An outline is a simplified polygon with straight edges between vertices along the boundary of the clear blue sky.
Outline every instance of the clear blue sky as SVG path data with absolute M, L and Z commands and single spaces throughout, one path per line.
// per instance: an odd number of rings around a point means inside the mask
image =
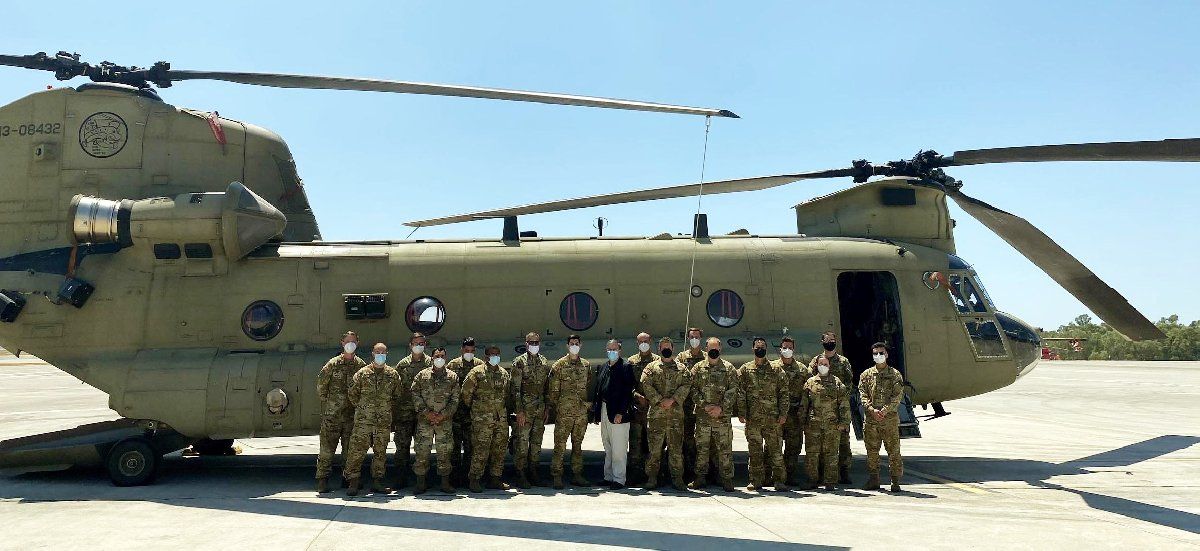
M 604 5 L 568 3 L 298 2 L 205 2 L 177 10 L 171 3 L 79 3 L 58 14 L 31 2 L 8 4 L 0 50 L 14 54 L 72 49 L 90 60 L 147 65 L 161 58 L 180 68 L 323 74 L 531 89 L 726 108 L 743 115 L 742 120 L 714 120 L 707 176 L 718 179 L 845 166 L 852 159 L 892 160 L 929 147 L 942 152 L 996 146 L 1200 136 L 1200 41 L 1196 34 L 1200 3 L 1001 2 L 749 3 L 620 2 Z M 405 220 L 568 197 L 690 182 L 698 177 L 704 120 L 692 117 L 463 99 L 346 92 L 283 90 L 191 81 L 163 92 L 167 101 L 270 127 L 288 139 L 327 239 L 403 238 Z M 969 193 L 1032 220 L 1153 319 L 1176 312 L 1187 320 L 1200 318 L 1200 297 L 1190 284 L 1200 270 L 1197 248 L 1200 164 L 1066 163 L 956 168 Z M 1051 328 L 1087 311 L 1042 272 L 957 209 L 959 252 L 979 270 L 1000 308 Z M 524 217 L 521 226 L 548 235 L 590 235 L 595 216 L 607 217 L 614 236 L 689 230 L 693 198 Z M 743 227 L 762 234 L 795 233 L 792 205 L 850 184 L 826 181 L 704 200 L 714 234 Z M 8 102 L 54 82 L 49 75 L 0 68 L 0 98 Z M 420 230 L 417 237 L 499 236 L 499 220 Z

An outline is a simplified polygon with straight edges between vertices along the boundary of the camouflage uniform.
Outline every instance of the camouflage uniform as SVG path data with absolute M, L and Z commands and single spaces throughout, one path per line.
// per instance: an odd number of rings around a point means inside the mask
M 354 374 L 367 363 L 356 355 L 346 361 L 341 353 L 325 363 L 318 374 L 317 387 L 317 396 L 322 405 L 321 424 L 319 430 L 319 450 L 316 468 L 316 479 L 326 478 L 331 474 L 333 457 L 340 442 L 343 455 L 347 453 L 353 425 L 354 410 L 347 395 L 348 386 Z
M 696 420 L 694 399 L 690 394 L 684 406 L 684 421 L 683 452 L 685 469 L 689 471 L 693 470 L 696 460 L 697 445 L 695 435 Z M 695 351 L 688 349 L 676 355 L 676 361 L 684 365 L 689 373 L 694 375 L 694 368 L 697 363 L 707 360 L 706 350 L 702 349 Z
M 714 365 L 705 361 L 696 363 L 692 373 L 692 393 L 696 423 L 695 429 L 696 451 L 695 473 L 697 481 L 703 481 L 707 475 L 710 455 L 715 452 L 720 477 L 724 482 L 733 478 L 732 447 L 732 431 L 731 416 L 739 399 L 739 394 L 736 370 L 730 362 L 721 359 Z M 710 405 L 720 406 L 722 412 L 715 418 L 711 417 L 703 408 Z
M 451 455 L 451 461 L 454 466 L 455 476 L 465 478 L 472 452 L 470 427 L 471 421 L 470 408 L 465 404 L 460 403 L 453 420 L 453 429 L 452 436 L 454 444 Z M 465 362 L 461 356 L 448 362 L 446 368 L 455 373 L 460 384 L 465 381 L 466 375 L 475 367 L 486 364 L 476 356 L 471 362 Z
M 788 481 L 793 483 L 798 476 L 799 457 L 803 449 L 803 430 L 797 413 L 804 383 L 814 374 L 802 362 L 793 358 L 791 362 L 787 363 L 782 359 L 771 361 L 773 365 L 783 370 L 789 379 L 789 412 L 787 420 L 783 426 L 783 459 Z
M 833 484 L 837 482 L 838 447 L 840 427 L 850 425 L 850 410 L 848 388 L 831 372 L 827 376 L 812 376 L 804 385 L 799 408 L 800 419 L 805 428 L 805 468 L 810 484 L 817 484 L 819 466 L 822 467 L 825 484 Z
M 386 449 L 390 439 L 393 403 L 400 394 L 399 376 L 395 369 L 387 365 L 377 368 L 370 364 L 356 372 L 349 387 L 348 394 L 351 403 L 355 406 L 354 425 L 343 473 L 344 478 L 352 481 L 359 478 L 368 447 L 373 450 L 371 469 L 372 478 L 378 484 L 386 475 Z
M 847 388 L 847 392 L 853 394 L 855 390 L 853 371 L 850 362 L 846 357 L 839 354 L 828 358 L 830 365 L 830 373 L 839 378 Z M 852 453 L 849 438 L 849 432 L 844 432 L 839 438 L 838 469 L 844 473 L 848 473 L 852 462 Z M 809 368 L 814 375 L 817 373 L 816 365 L 817 359 L 822 354 L 818 354 L 810 361 Z
M 572 473 L 577 476 L 582 476 L 583 466 L 582 443 L 586 431 L 590 406 L 588 399 L 588 391 L 592 385 L 592 372 L 589 361 L 582 358 L 572 359 L 567 355 L 553 363 L 550 374 L 549 398 L 556 410 L 556 420 L 554 434 L 554 449 L 551 465 L 551 473 L 556 479 L 562 476 L 566 442 L 569 436 L 572 441 Z
M 460 394 L 458 377 L 453 371 L 431 367 L 423 370 L 416 375 L 411 386 L 412 401 L 417 418 L 417 425 L 415 435 L 415 460 L 413 466 L 414 473 L 419 476 L 425 476 L 428 470 L 430 452 L 436 442 L 437 452 L 437 473 L 444 477 L 450 475 L 452 469 L 451 456 L 453 449 L 453 423 L 452 418 L 458 408 Z M 426 417 L 426 413 L 444 414 L 451 417 L 439 424 L 432 424 Z
M 752 484 L 762 487 L 765 481 L 775 485 L 785 484 L 787 479 L 782 458 L 782 426 L 778 423 L 779 418 L 787 416 L 790 406 L 789 380 L 782 368 L 764 360 L 761 366 L 752 360 L 739 368 L 738 379 L 741 391 L 741 405 L 739 410 L 746 420 L 745 433 L 749 447 L 749 479 Z M 771 467 L 771 480 L 764 479 L 764 454 Z
M 649 364 L 644 370 L 641 376 L 640 386 L 649 404 L 647 416 L 648 457 L 646 461 L 645 470 L 647 476 L 656 479 L 659 471 L 664 445 L 669 455 L 670 471 L 677 485 L 682 485 L 684 469 L 682 448 L 684 424 L 683 406 L 691 393 L 691 375 L 684 365 L 671 359 L 660 359 Z M 674 399 L 675 403 L 669 408 L 665 409 L 660 406 L 661 401 L 668 398 Z
M 898 409 L 903 396 L 903 377 L 899 371 L 889 365 L 881 368 L 873 366 L 861 374 L 859 385 L 859 396 L 864 408 L 868 407 L 883 411 L 886 415 L 882 421 L 877 421 L 868 411 L 864 420 L 863 433 L 867 454 L 867 473 L 872 476 L 878 476 L 880 459 L 879 451 L 881 443 L 885 446 L 889 457 L 889 472 L 891 481 L 898 484 L 903 474 L 903 462 L 900 450 Z
M 514 465 L 519 472 L 525 472 L 527 468 L 536 472 L 539 466 L 542 442 L 544 437 L 550 374 L 550 365 L 548 359 L 540 354 L 535 356 L 525 353 L 513 360 L 511 369 L 513 404 L 516 413 L 525 415 L 526 422 L 525 426 L 515 425 L 512 437 L 514 448 Z
M 639 352 L 628 357 L 625 362 L 630 365 L 634 376 L 635 384 L 634 398 L 637 405 L 634 417 L 630 424 L 629 445 L 629 460 L 631 465 L 638 466 L 644 465 L 644 451 L 646 447 L 647 409 L 641 402 L 646 399 L 640 381 L 646 367 L 652 363 L 661 359 L 657 354 L 651 353 L 644 355 Z
M 511 397 L 510 393 L 511 377 L 507 370 L 499 366 L 484 365 L 473 368 L 468 374 L 462 386 L 462 403 L 471 409 L 472 453 L 469 475 L 470 480 L 478 480 L 487 469 L 491 477 L 499 478 L 503 471 L 508 442 L 508 414 L 511 409 Z
M 411 388 L 414 378 L 418 373 L 432 365 L 430 356 L 423 354 L 420 360 L 414 359 L 412 355 L 407 356 L 400 360 L 395 367 L 400 377 L 400 394 L 393 409 L 393 429 L 396 448 L 396 464 L 401 478 L 406 473 L 409 466 L 409 453 L 416 428 L 417 419 L 412 400 Z

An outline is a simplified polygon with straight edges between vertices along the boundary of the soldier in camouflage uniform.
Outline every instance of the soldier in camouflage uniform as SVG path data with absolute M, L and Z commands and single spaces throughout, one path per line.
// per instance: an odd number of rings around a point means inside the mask
M 501 357 L 499 346 L 486 346 L 487 364 L 473 368 L 468 374 L 462 386 L 462 403 L 470 407 L 472 414 L 472 446 L 473 452 L 469 473 L 469 488 L 473 493 L 482 491 L 480 480 L 486 469 L 489 474 L 488 488 L 508 490 L 510 486 L 501 480 L 508 443 L 508 414 L 512 411 L 511 376 L 507 370 L 500 366 Z
M 540 485 L 541 481 L 539 476 L 541 447 L 548 415 L 548 399 L 550 364 L 547 358 L 539 353 L 541 338 L 537 332 L 531 332 L 526 335 L 526 352 L 513 360 L 511 371 L 513 400 L 516 418 L 513 430 L 514 464 L 518 473 L 518 487 L 528 489 L 531 484 Z
M 355 373 L 348 390 L 348 397 L 355 408 L 353 429 L 343 475 L 349 482 L 348 495 L 356 495 L 360 486 L 361 469 L 368 447 L 374 451 L 371 465 L 372 480 L 371 491 L 379 493 L 391 492 L 383 483 L 386 472 L 386 450 L 391 433 L 393 404 L 400 394 L 399 376 L 395 369 L 386 365 L 387 346 L 378 342 L 373 348 L 373 362 Z
M 803 392 L 803 386 L 813 374 L 808 366 L 794 358 L 795 350 L 795 341 L 791 336 L 786 336 L 782 339 L 780 351 L 781 358 L 771 362 L 784 371 L 789 380 L 789 413 L 783 428 L 783 458 L 788 483 L 795 483 L 799 473 L 799 457 L 803 449 L 803 430 L 800 424 L 799 417 L 795 413 L 798 409 L 800 399 Z
M 813 358 L 809 365 L 810 370 L 815 373 L 816 369 L 817 358 L 822 356 L 826 357 L 830 365 L 831 372 L 847 387 L 848 393 L 855 394 L 855 381 L 852 367 L 848 359 L 836 352 L 837 344 L 837 336 L 831 331 L 827 331 L 822 334 L 821 343 L 825 351 Z M 838 467 L 839 473 L 839 484 L 851 484 L 850 471 L 852 460 L 852 452 L 849 440 L 849 432 L 847 431 L 840 436 L 839 443 Z
M 707 360 L 696 364 L 692 371 L 693 401 L 695 405 L 696 425 L 695 429 L 696 451 L 695 478 L 688 488 L 699 489 L 707 485 L 707 475 L 710 457 L 715 449 L 721 484 L 725 491 L 733 491 L 732 432 L 731 416 L 740 398 L 736 370 L 732 364 L 720 358 L 721 340 L 711 336 L 707 342 Z
M 457 479 L 457 484 L 465 485 L 467 481 L 467 472 L 472 453 L 471 442 L 471 419 L 470 408 L 465 404 L 460 403 L 454 418 L 453 434 L 454 446 L 451 457 L 454 468 L 452 476 Z M 475 357 L 476 343 L 473 337 L 466 337 L 462 342 L 460 356 L 448 362 L 447 368 L 455 373 L 460 383 L 464 381 L 468 372 L 475 367 L 484 365 L 483 361 Z
M 647 416 L 648 457 L 645 468 L 647 479 L 644 487 L 654 490 L 658 485 L 657 479 L 664 445 L 669 455 L 670 472 L 676 489 L 681 490 L 685 489 L 682 446 L 683 442 L 683 406 L 691 392 L 691 372 L 673 357 L 673 343 L 668 336 L 660 340 L 661 357 L 647 366 L 641 375 L 640 388 L 649 404 Z
M 777 491 L 788 490 L 782 455 L 782 428 L 787 419 L 790 406 L 789 379 L 781 368 L 766 360 L 766 340 L 757 336 L 753 341 L 754 360 L 746 363 L 738 369 L 738 379 L 742 399 L 739 420 L 745 424 L 745 433 L 749 447 L 749 490 L 754 491 L 765 487 L 765 482 L 771 482 Z M 769 480 L 765 478 L 764 459 L 768 462 L 771 470 Z
M 889 470 L 892 492 L 899 492 L 903 469 L 903 462 L 900 449 L 898 409 L 903 397 L 903 376 L 899 371 L 887 364 L 887 349 L 885 343 L 877 342 L 872 347 L 872 354 L 875 365 L 862 373 L 859 383 L 860 402 L 866 411 L 863 432 L 867 453 L 867 467 L 869 478 L 864 490 L 875 490 L 879 488 L 880 444 L 885 445 L 889 459 Z
M 348 399 L 347 389 L 353 375 L 367 363 L 355 354 L 358 338 L 354 332 L 348 331 L 342 336 L 341 343 L 343 352 L 327 361 L 318 374 L 317 395 L 321 403 L 322 412 L 319 433 L 319 450 L 316 468 L 317 490 L 320 493 L 328 492 L 328 478 L 332 470 L 333 457 L 340 442 L 343 456 L 346 454 L 353 425 L 354 410 Z
M 805 428 L 806 451 L 805 456 L 805 469 L 809 480 L 804 489 L 815 489 L 821 472 L 826 490 L 832 491 L 836 489 L 837 474 L 838 448 L 840 434 L 849 431 L 850 411 L 848 388 L 830 370 L 829 359 L 822 355 L 817 357 L 817 373 L 805 383 L 798 413 Z
M 555 362 L 551 368 L 549 398 L 557 413 L 554 435 L 554 449 L 551 466 L 554 487 L 561 490 L 564 486 L 562 478 L 566 442 L 569 436 L 572 441 L 572 457 L 571 464 L 573 473 L 572 484 L 579 486 L 591 485 L 583 475 L 583 461 L 582 442 L 587 428 L 589 411 L 591 407 L 588 394 L 592 386 L 593 373 L 589 362 L 579 356 L 581 339 L 578 335 L 570 335 L 567 340 L 569 354 Z
M 694 466 L 696 462 L 696 448 L 695 431 L 696 419 L 694 398 L 690 395 L 684 406 L 684 435 L 683 450 L 685 474 L 685 478 L 691 478 L 694 474 Z M 685 344 L 688 348 L 676 356 L 676 361 L 680 363 L 691 373 L 697 364 L 707 359 L 704 347 L 703 330 L 692 326 L 687 332 L 688 338 Z
M 635 415 L 630 424 L 629 451 L 630 473 L 635 473 L 644 470 L 644 455 L 646 446 L 647 410 L 650 404 L 641 388 L 640 381 L 646 367 L 652 363 L 661 359 L 659 355 L 652 352 L 653 345 L 652 338 L 648 333 L 642 332 L 637 335 L 638 352 L 630 356 L 626 360 L 633 372 L 635 383 L 634 399 L 636 403 Z
M 415 332 L 410 339 L 410 354 L 399 361 L 395 368 L 399 374 L 401 393 L 395 404 L 393 411 L 393 427 L 396 450 L 397 479 L 396 486 L 403 488 L 409 467 L 409 453 L 416 427 L 417 419 L 412 400 L 411 387 L 416 374 L 431 366 L 431 360 L 425 352 L 428 340 L 421 332 Z
M 413 468 L 417 481 L 414 493 L 421 494 L 427 490 L 426 476 L 428 471 L 430 451 L 436 444 L 437 450 L 437 471 L 441 478 L 441 491 L 448 493 L 454 491 L 449 478 L 452 471 L 451 457 L 453 446 L 453 417 L 458 407 L 460 396 L 460 387 L 457 375 L 446 368 L 446 349 L 439 347 L 433 351 L 432 366 L 423 370 L 415 376 L 411 388 L 413 406 L 418 420 L 415 436 L 415 459 Z

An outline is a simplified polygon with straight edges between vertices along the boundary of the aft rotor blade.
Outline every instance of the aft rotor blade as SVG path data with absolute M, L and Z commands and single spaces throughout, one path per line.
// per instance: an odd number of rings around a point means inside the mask
M 701 192 L 701 184 L 694 183 L 674 186 L 553 201 L 508 208 L 464 214 L 433 219 L 405 222 L 404 226 L 421 227 L 457 223 L 483 219 L 561 211 L 598 206 L 683 197 L 694 197 Z M 736 192 L 761 190 L 788 184 L 800 180 L 837 177 L 850 175 L 850 169 L 832 170 L 797 174 L 768 176 L 709 182 L 702 185 L 704 195 L 711 195 Z
M 733 112 L 721 109 L 671 105 L 639 101 L 539 92 L 412 82 L 338 77 L 259 73 L 170 70 L 167 74 L 170 81 L 195 80 L 216 80 L 269 87 L 383 92 L 492 99 L 564 105 L 722 117 L 739 118 Z
M 954 190 L 947 192 L 961 208 L 999 236 L 1048 275 L 1116 331 L 1134 341 L 1163 339 L 1165 334 L 1131 305 L 1125 297 L 1104 282 L 1089 269 L 1040 230 L 1024 219 Z
M 954 153 L 944 166 L 956 166 L 1001 163 L 1067 161 L 1145 161 L 1200 162 L 1200 139 L 1172 139 L 1156 141 L 1114 142 L 1029 146 L 959 151 Z

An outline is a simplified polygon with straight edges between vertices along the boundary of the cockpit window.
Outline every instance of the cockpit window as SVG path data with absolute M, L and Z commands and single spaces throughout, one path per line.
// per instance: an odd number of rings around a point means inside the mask
M 969 320 L 964 323 L 977 357 L 984 358 L 1007 357 L 1008 354 L 996 323 L 992 321 L 979 321 Z
M 968 276 L 957 274 L 953 274 L 948 277 L 947 291 L 952 302 L 961 314 L 978 313 L 986 313 L 987 311 L 984 295 L 977 291 L 976 287 Z
M 948 262 L 950 270 L 972 270 L 971 265 L 961 258 L 953 254 L 948 254 Z

